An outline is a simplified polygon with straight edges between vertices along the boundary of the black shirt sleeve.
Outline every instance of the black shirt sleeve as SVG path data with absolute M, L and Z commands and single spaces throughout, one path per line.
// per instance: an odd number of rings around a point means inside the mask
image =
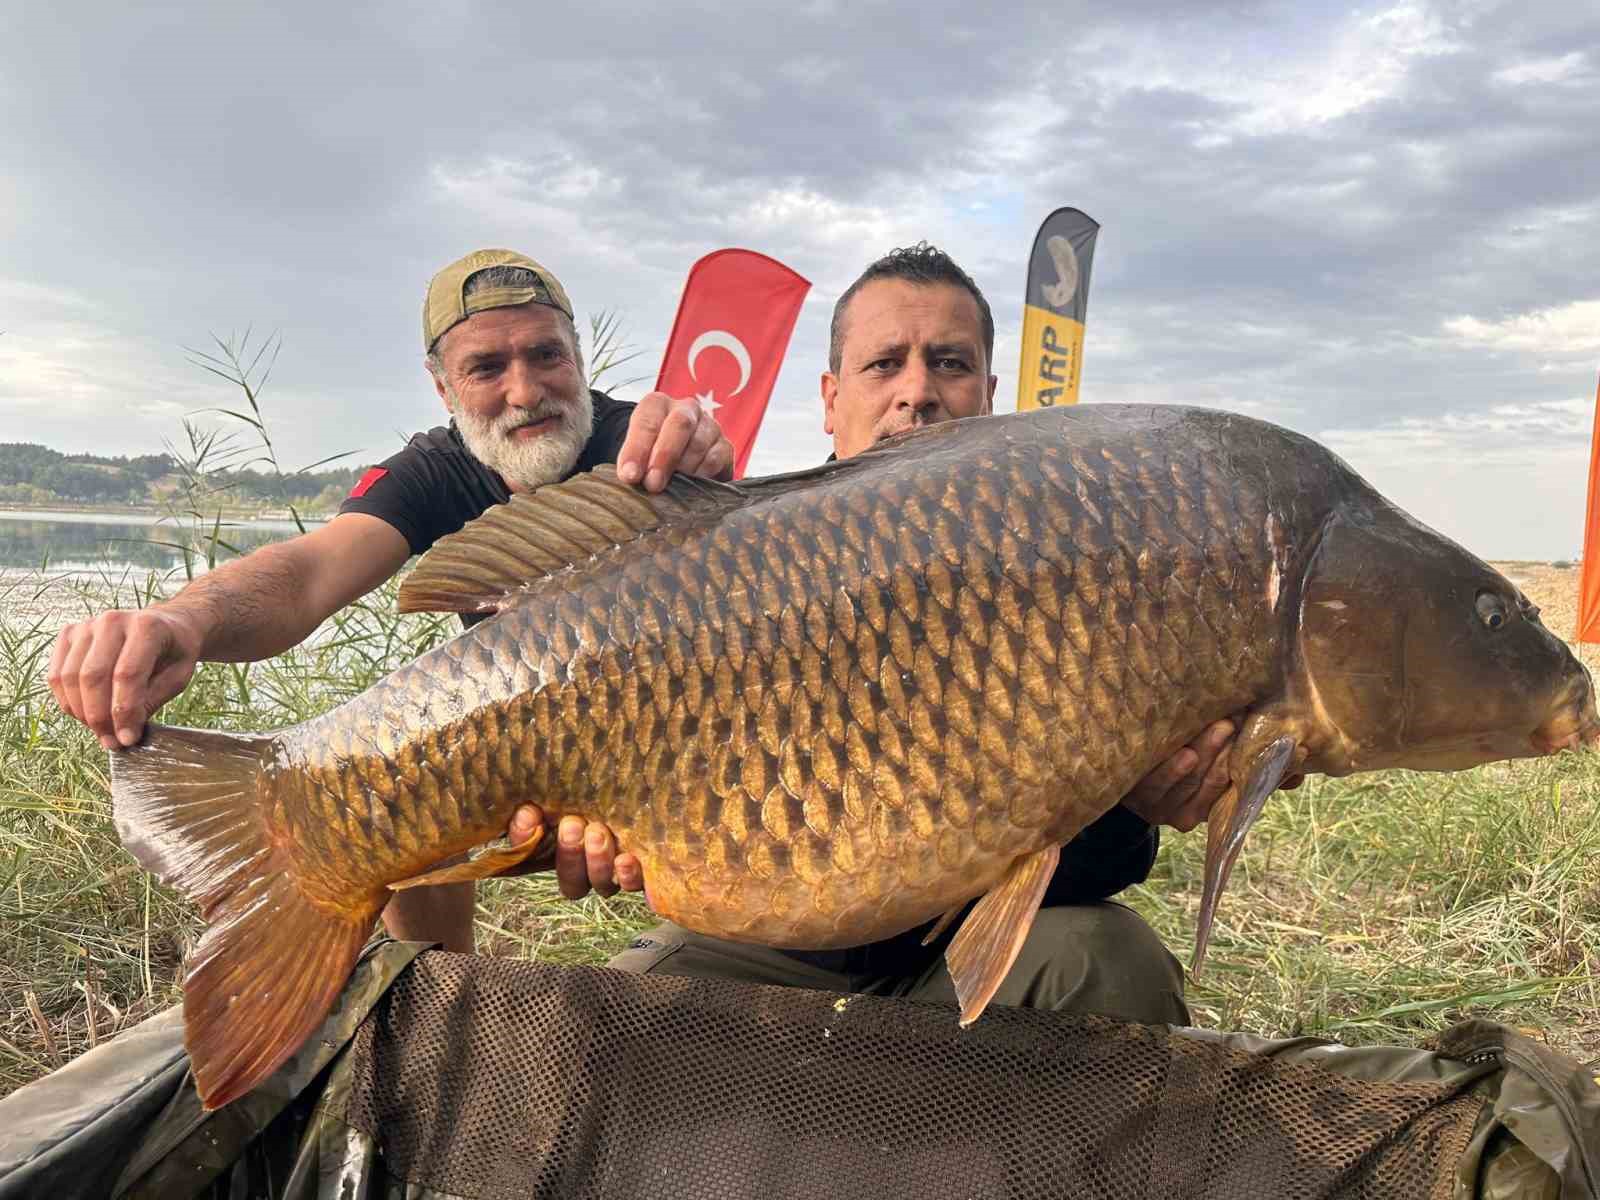
M 404 535 L 413 554 L 422 554 L 439 539 L 454 532 L 492 506 L 509 500 L 510 492 L 499 475 L 471 456 L 453 425 L 414 436 L 404 449 L 367 472 L 341 505 L 340 512 L 363 512 L 383 519 Z
M 1159 844 L 1158 830 L 1119 803 L 1063 847 L 1059 863 L 1042 903 L 1044 907 L 1102 900 L 1146 879 L 1152 869 Z
M 603 464 L 615 464 L 625 441 L 629 422 L 636 405 L 631 402 L 616 401 L 603 393 L 592 391 L 593 409 L 593 430 L 574 472 L 582 472 Z

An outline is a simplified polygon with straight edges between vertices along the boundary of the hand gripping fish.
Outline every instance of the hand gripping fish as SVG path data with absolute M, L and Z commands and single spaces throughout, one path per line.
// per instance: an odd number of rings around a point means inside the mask
M 1230 763 L 1234 784 L 1211 814 L 1196 964 L 1245 833 L 1285 774 L 1403 767 L 1442 770 L 1553 752 L 1600 736 L 1588 674 L 1505 577 L 1396 509 L 1317 443 L 1266 423 L 1211 410 L 1086 405 L 940 424 L 823 468 L 729 485 L 678 478 L 658 497 L 621 484 L 607 468 L 516 498 L 438 543 L 403 583 L 403 609 L 497 614 L 319 718 L 267 735 L 152 728 L 140 747 L 111 756 L 115 822 L 134 857 L 199 905 L 209 925 L 187 964 L 186 1040 L 201 1096 L 213 1108 L 251 1089 L 291 1053 L 327 1013 L 393 888 L 494 875 L 534 851 L 500 845 L 454 867 L 437 864 L 501 835 L 518 803 L 606 822 L 641 863 L 657 913 L 706 934 L 794 949 L 862 945 L 975 904 L 947 952 L 965 1023 L 978 1017 L 1016 957 L 1063 846 L 1214 719 L 1245 712 Z

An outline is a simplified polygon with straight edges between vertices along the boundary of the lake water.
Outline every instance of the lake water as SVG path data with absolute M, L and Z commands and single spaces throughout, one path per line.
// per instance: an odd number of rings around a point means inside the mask
M 158 544 L 177 541 L 175 525 L 154 516 L 101 514 L 80 512 L 0 511 L 0 567 L 30 569 L 48 563 L 52 572 L 121 572 L 128 569 L 162 572 L 182 567 L 182 554 L 175 547 Z M 224 522 L 219 537 L 242 550 L 293 537 L 298 531 L 291 520 Z

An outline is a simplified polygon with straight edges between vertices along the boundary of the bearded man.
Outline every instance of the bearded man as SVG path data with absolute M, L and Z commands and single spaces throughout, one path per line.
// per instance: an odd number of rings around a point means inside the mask
M 403 450 L 366 472 L 332 521 L 301 536 L 261 548 L 195 579 L 169 600 L 138 610 L 112 610 L 61 630 L 46 675 L 60 707 L 89 726 L 111 752 L 137 744 L 152 713 L 186 687 L 199 661 L 249 662 L 271 658 L 302 642 L 328 617 L 395 575 L 407 561 L 497 503 L 602 463 L 616 462 L 621 479 L 659 492 L 674 471 L 725 479 L 732 473 L 732 445 L 696 401 L 652 393 L 633 406 L 587 388 L 571 301 L 553 273 L 530 257 L 507 250 L 483 249 L 441 269 L 429 284 L 423 308 L 423 346 L 427 368 L 452 423 L 414 436 Z M 467 883 L 397 892 L 384 915 L 395 937 L 440 942 L 453 951 L 472 950 L 473 884 Z M 589 872 L 581 844 L 562 842 L 555 863 L 566 891 L 611 886 L 613 846 L 599 839 L 594 876 Z M 530 830 L 537 810 L 523 810 L 519 829 Z M 638 886 L 624 869 L 619 884 Z

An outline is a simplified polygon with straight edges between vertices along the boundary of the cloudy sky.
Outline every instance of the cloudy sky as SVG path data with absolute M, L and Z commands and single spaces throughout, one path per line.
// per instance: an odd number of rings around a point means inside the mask
M 474 246 L 513 245 L 550 264 L 584 313 L 616 309 L 653 379 L 688 265 L 717 246 L 747 246 L 778 257 L 813 281 L 750 470 L 798 467 L 826 454 L 816 390 L 832 302 L 865 263 L 891 247 L 928 237 L 968 267 L 995 306 L 1000 408 L 1014 405 L 1022 281 L 1034 227 L 1052 207 L 1075 204 L 1102 222 L 1089 305 L 1082 400 L 1198 403 L 1251 412 L 1323 439 L 1405 508 L 1486 556 L 1563 557 L 1578 549 L 1600 346 L 1600 11 L 1564 0 L 1366 5 L 1193 0 L 1007 6 L 1006 16 L 935 2 L 632 5 L 384 3 L 5 5 L 0 19 L 0 439 L 105 453 L 150 452 L 179 437 L 185 413 L 235 398 L 185 360 L 184 347 L 247 328 L 282 334 L 282 353 L 263 402 L 286 467 L 348 449 L 378 459 L 441 415 L 420 363 L 418 310 L 431 271 Z

